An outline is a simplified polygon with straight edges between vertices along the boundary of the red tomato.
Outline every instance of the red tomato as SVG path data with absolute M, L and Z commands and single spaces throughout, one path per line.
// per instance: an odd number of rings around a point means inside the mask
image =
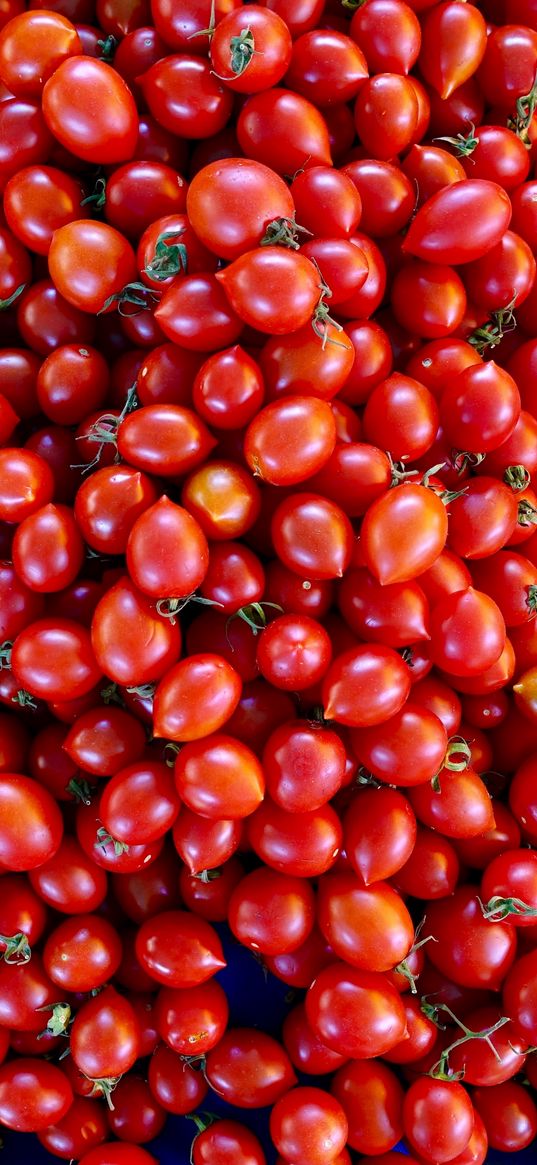
M 412 1083 L 405 1096 L 403 1108 L 404 1130 L 412 1148 L 429 1162 L 447 1162 L 465 1149 L 472 1133 L 474 1118 L 472 1102 L 462 1085 L 456 1082 L 424 1076 Z
M 78 55 L 60 63 L 46 84 L 43 93 L 43 113 L 48 127 L 61 144 L 77 157 L 94 164 L 120 162 L 130 159 L 134 154 L 138 130 L 136 107 L 130 90 L 118 73 L 102 61 Z
M 0 78 L 13 95 L 22 98 L 39 97 L 45 83 L 63 61 L 83 53 L 82 44 L 75 28 L 65 17 L 56 12 L 28 11 L 16 15 L 5 25 L 0 34 Z
M 479 179 L 470 179 L 439 190 L 421 207 L 412 223 L 403 243 L 403 250 L 428 262 L 452 264 L 466 263 L 479 258 L 497 244 L 509 225 L 511 214 L 511 204 L 505 191 L 495 183 Z
M 337 1099 L 319 1088 L 303 1086 L 290 1091 L 276 1102 L 270 1116 L 270 1130 L 272 1139 L 278 1151 L 284 1155 L 286 1160 L 298 1160 L 305 1159 L 313 1165 L 323 1165 L 328 1156 L 331 1161 L 344 1149 L 348 1132 L 348 1122 L 343 1108 Z
M 274 88 L 250 97 L 240 112 L 237 121 L 237 134 L 240 146 L 246 156 L 264 164 L 280 175 L 293 175 L 300 169 L 305 167 L 331 164 L 330 142 L 326 123 L 318 109 L 305 98 L 288 89 Z
M 303 944 L 311 932 L 315 921 L 315 899 L 312 886 L 303 878 L 263 867 L 245 875 L 235 889 L 230 898 L 228 920 L 231 931 L 242 945 L 263 955 L 274 956 L 291 952 Z
M 364 515 L 361 531 L 361 546 L 367 567 L 382 584 L 402 582 L 415 578 L 432 566 L 444 548 L 448 532 L 448 519 L 445 506 L 441 499 L 432 489 L 409 483 L 388 491 L 375 500 Z
M 252 5 L 245 5 L 246 11 L 242 8 L 232 11 L 220 21 L 212 36 L 210 46 L 210 56 L 214 74 L 234 92 L 250 94 L 270 88 L 278 83 L 287 71 L 291 59 L 292 45 L 291 35 L 287 25 L 278 14 L 268 10 L 260 10 Z
M 381 974 L 360 970 L 341 962 L 332 964 L 320 971 L 307 992 L 305 1004 L 307 1018 L 315 1034 L 325 1045 L 344 1056 L 361 1060 L 383 1055 L 403 1039 L 406 1031 L 405 1013 L 399 992 Z
M 237 1108 L 256 1108 L 274 1104 L 277 1099 L 285 1094 L 296 1082 L 296 1077 L 287 1053 L 278 1041 L 260 1030 L 247 1028 L 229 1028 L 217 1046 L 208 1053 L 206 1065 L 206 1078 L 216 1093 Z
M 17 1058 L 0 1067 L 0 1119 L 3 1125 L 19 1132 L 35 1132 L 43 1129 L 61 1119 L 67 1112 L 73 1100 L 72 1090 L 64 1073 L 57 1067 L 37 1058 L 21 1058 Z

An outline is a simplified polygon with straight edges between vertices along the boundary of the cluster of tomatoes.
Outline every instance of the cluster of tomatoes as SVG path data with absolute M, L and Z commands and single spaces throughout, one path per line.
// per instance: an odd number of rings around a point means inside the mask
M 537 1135 L 537 496 L 532 480 L 537 471 L 537 0 L 342 0 L 53 0 L 0 0 L 0 345 L 0 1125 L 35 1134 L 50 1153 L 88 1165 L 151 1165 L 150 1143 L 171 1115 L 195 1115 L 194 1165 L 294 1165 L 343 1165 L 372 1158 L 380 1165 L 483 1165 L 489 1148 L 520 1151 Z M 291 991 L 282 1030 L 230 1025 L 224 950 L 230 937 Z M 269 1112 L 270 1146 L 262 1144 L 248 1123 L 257 1108 Z

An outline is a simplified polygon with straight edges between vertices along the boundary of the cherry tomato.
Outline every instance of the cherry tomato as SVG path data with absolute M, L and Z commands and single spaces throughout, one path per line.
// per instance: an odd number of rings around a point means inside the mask
M 43 113 L 48 127 L 61 144 L 84 161 L 95 164 L 127 161 L 133 156 L 137 140 L 138 126 L 135 102 L 130 90 L 118 73 L 103 61 L 84 56 L 74 56 L 61 62 L 46 83 L 43 93 Z

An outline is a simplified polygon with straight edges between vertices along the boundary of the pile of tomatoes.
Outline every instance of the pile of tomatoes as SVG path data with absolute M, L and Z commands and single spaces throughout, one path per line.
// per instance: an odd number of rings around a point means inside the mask
M 147 1165 L 169 1114 L 194 1117 L 192 1165 L 405 1165 L 483 1165 L 489 1147 L 516 1153 L 537 1135 L 537 176 L 537 0 L 261 0 L 51 0 L 0 0 L 0 872 L 0 1123 L 10 1136 L 30 1131 L 53 1156 L 87 1165 Z M 271 1030 L 262 1009 L 251 1027 L 231 1023 L 225 966 L 230 942 L 289 991 L 283 1027 Z M 257 1109 L 266 1113 L 271 1142 L 262 1144 L 250 1123 Z

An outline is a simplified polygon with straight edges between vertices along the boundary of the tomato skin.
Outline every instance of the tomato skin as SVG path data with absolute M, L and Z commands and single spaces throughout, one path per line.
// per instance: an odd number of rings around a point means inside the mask
M 152 0 L 151 7 L 152 21 L 160 35 L 167 45 L 175 51 L 197 53 L 202 56 L 208 53 L 207 38 L 200 34 L 208 26 L 210 13 L 205 0 L 184 0 L 171 6 L 164 0 Z M 215 21 L 217 25 L 223 18 L 239 6 L 239 0 L 217 0 L 215 7 Z
M 398 872 L 411 856 L 416 842 L 417 830 L 416 819 L 409 800 L 397 790 L 385 788 L 371 789 L 366 788 L 358 791 L 346 812 L 343 820 L 345 849 L 351 866 L 366 886 L 378 881 L 384 881 Z
M 220 1042 L 207 1056 L 206 1079 L 217 1094 L 236 1107 L 251 1109 L 273 1104 L 297 1082 L 296 1076 L 287 1053 L 278 1041 L 261 1031 L 248 1028 L 228 1028 Z
M 8 224 L 15 234 L 30 250 L 42 255 L 48 254 L 53 232 L 67 223 L 85 216 L 80 204 L 84 193 L 81 182 L 55 167 L 40 165 L 33 165 L 22 169 L 9 180 L 4 191 L 4 210 Z
M 434 662 L 449 674 L 467 676 L 480 674 L 496 663 L 504 649 L 506 640 L 505 623 L 500 609 L 488 594 L 470 587 L 466 590 L 451 594 L 436 605 L 431 616 L 431 648 Z M 468 659 L 468 643 L 471 639 L 472 645 L 472 658 Z
M 332 161 L 327 125 L 318 109 L 302 96 L 287 89 L 277 87 L 250 97 L 240 111 L 237 121 L 237 134 L 240 146 L 246 156 L 264 164 L 280 175 L 293 174 L 303 167 L 323 165 L 330 166 Z
M 197 373 L 192 388 L 192 399 L 196 410 L 203 420 L 219 430 L 234 430 L 243 427 L 253 420 L 263 403 L 265 392 L 265 385 L 259 364 L 238 344 L 228 349 L 209 356 Z
M 0 796 L 2 804 L 2 823 L 0 827 L 0 857 L 2 864 L 12 870 L 27 870 L 32 869 L 53 857 L 60 845 L 63 831 L 63 823 L 57 803 L 46 789 L 32 778 L 17 773 L 1 772 L 0 777 Z
M 156 1024 L 160 1035 L 172 1050 L 183 1055 L 204 1054 L 216 1045 L 226 1030 L 229 1012 L 227 999 L 222 987 L 214 980 L 210 980 L 202 985 L 181 990 L 167 987 L 161 988 L 157 996 L 155 1011 Z
M 345 747 L 339 736 L 331 730 L 304 720 L 294 720 L 283 723 L 270 735 L 263 752 L 263 764 L 267 785 L 267 791 L 278 806 L 290 813 L 302 813 L 317 809 L 328 802 L 341 786 L 344 777 L 346 762 Z
M 416 128 L 418 117 L 418 104 L 415 90 L 407 79 L 396 73 L 384 72 L 372 77 L 363 84 L 356 99 L 354 114 L 356 128 L 360 139 L 371 157 L 388 161 L 411 145 Z M 387 115 L 388 108 L 392 111 L 388 120 Z
M 197 739 L 219 730 L 232 714 L 238 704 L 242 689 L 241 677 L 221 656 L 208 654 L 191 655 L 169 671 L 160 683 L 154 696 L 154 734 L 171 740 L 186 741 Z
M 448 520 L 445 506 L 434 492 L 421 486 L 408 484 L 388 491 L 374 501 L 365 514 L 361 530 L 362 551 L 366 566 L 382 584 L 404 582 L 415 578 L 431 567 L 445 546 L 448 532 Z
M 111 1142 L 107 1141 L 104 1145 L 91 1149 L 80 1158 L 82 1165 L 156 1165 L 156 1158 L 144 1149 L 131 1142 Z
M 425 386 L 402 373 L 395 372 L 374 387 L 366 402 L 363 418 L 365 439 L 378 447 L 388 444 L 392 457 L 396 460 L 415 460 L 423 456 L 431 447 L 437 434 L 439 419 L 438 409 L 433 396 Z M 393 289 L 394 294 L 397 275 Z
M 310 320 L 321 293 L 320 278 L 316 268 L 305 255 L 276 246 L 268 246 L 261 249 L 247 251 L 234 260 L 231 265 L 216 273 L 215 278 L 223 288 L 232 308 L 245 323 L 264 333 L 275 334 L 286 334 L 303 326 Z
M 431 339 L 450 335 L 460 326 L 466 310 L 466 294 L 463 283 L 453 268 L 443 265 L 414 261 L 402 267 L 396 274 L 392 287 L 392 305 L 396 321 L 409 331 Z
M 377 1157 L 382 1164 L 385 1159 L 378 1154 L 388 1153 L 403 1136 L 402 1109 L 404 1092 L 394 1072 L 381 1061 L 357 1059 L 340 1068 L 332 1081 L 331 1090 L 343 1106 L 349 1121 L 348 1144 L 357 1152 Z M 396 1159 L 388 1165 L 403 1165 Z
M 478 259 L 498 243 L 509 225 L 511 214 L 511 206 L 508 195 L 498 184 L 480 179 L 469 179 L 437 191 L 418 211 L 402 244 L 404 251 L 428 262 L 456 265 Z
M 396 652 L 381 644 L 359 646 L 337 656 L 324 677 L 322 691 L 325 718 L 355 728 L 363 728 L 384 723 L 401 711 L 409 695 L 411 684 L 409 670 Z
M 472 1103 L 464 1088 L 458 1082 L 433 1079 L 426 1076 L 413 1082 L 406 1094 L 403 1106 L 403 1120 L 405 1132 L 412 1148 L 428 1161 L 443 1162 L 450 1160 L 464 1150 L 471 1136 L 474 1119 Z
M 61 144 L 84 161 L 95 164 L 126 161 L 132 157 L 136 146 L 138 129 L 136 107 L 130 90 L 121 77 L 104 62 L 84 56 L 65 59 L 46 83 L 43 93 L 43 113 L 48 127 Z
M 346 1058 L 330 1049 L 320 1040 L 311 1027 L 307 1019 L 304 1003 L 299 1003 L 287 1015 L 282 1028 L 282 1037 L 284 1045 L 295 1067 L 305 1074 L 321 1075 L 333 1071 L 344 1063 Z
M 341 171 L 350 178 L 358 191 L 362 204 L 362 212 L 360 223 L 362 230 L 373 237 L 389 237 L 398 229 L 403 229 L 410 219 L 414 206 L 415 195 L 410 181 L 403 172 L 390 162 L 375 159 L 365 158 L 350 162 Z M 380 0 L 370 0 L 366 9 L 373 7 Z M 388 0 L 389 5 L 394 0 Z
M 336 426 L 333 414 L 328 403 L 311 396 L 298 396 L 293 394 L 291 398 L 272 402 L 259 411 L 248 427 L 244 442 L 244 452 L 252 473 L 273 485 L 286 486 L 302 482 L 323 467 L 335 447 L 336 439 Z
M 59 1120 L 64 1116 L 73 1100 L 72 1090 L 66 1077 L 60 1069 L 39 1059 L 21 1057 L 0 1066 L 0 1119 L 3 1125 L 19 1132 L 36 1132 Z
M 70 507 L 49 504 L 28 517 L 19 525 L 15 534 L 12 551 L 14 565 L 21 580 L 32 590 L 42 593 L 48 593 L 60 591 L 73 582 L 80 570 L 85 557 L 85 547 Z
M 187 193 L 187 214 L 194 231 L 204 245 L 221 257 L 232 260 L 259 244 L 270 222 L 276 219 L 293 217 L 294 209 L 293 199 L 282 179 L 267 166 L 250 158 L 224 158 L 203 167 L 193 178 Z
M 297 831 L 297 814 L 278 807 L 267 796 L 263 803 L 250 818 L 247 825 L 247 838 L 254 852 L 271 868 L 280 873 L 300 878 L 312 878 L 320 876 L 333 866 L 338 856 L 342 842 L 342 830 L 338 816 L 329 804 L 324 804 L 317 809 L 307 810 L 300 813 L 300 829 Z
M 85 913 L 89 910 L 95 910 L 102 902 L 107 892 L 107 879 L 104 870 L 95 865 L 81 848 L 74 837 L 65 834 L 55 854 L 48 861 L 43 863 L 28 875 L 32 887 L 46 903 L 59 912 L 68 914 Z
M 493 29 L 491 36 L 487 41 L 486 51 L 477 78 L 486 101 L 507 110 L 514 108 L 516 101 L 530 91 L 534 79 L 537 56 L 537 33 L 533 28 L 509 23 Z
M 353 729 L 351 735 L 352 747 L 359 759 L 379 780 L 402 787 L 411 787 L 425 783 L 432 779 L 443 765 L 448 740 L 446 728 L 439 718 L 426 707 L 408 700 L 398 712 L 378 725 Z

